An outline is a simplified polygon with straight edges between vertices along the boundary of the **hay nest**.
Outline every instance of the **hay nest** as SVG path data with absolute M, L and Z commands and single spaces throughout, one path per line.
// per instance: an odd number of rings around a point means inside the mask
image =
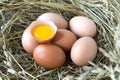
M 120 25 L 120 0 L 31 0 L 1 0 L 0 3 L 0 24 L 1 28 L 0 33 L 0 80 L 31 80 L 84 80 L 119 80 L 120 78 Z M 83 15 L 88 17 L 95 21 L 97 25 L 97 34 L 95 37 L 96 42 L 97 40 L 98 48 L 98 53 L 96 58 L 94 62 L 90 62 L 90 65 L 81 67 L 76 66 L 69 60 L 67 61 L 65 65 L 60 68 L 51 70 L 46 70 L 35 63 L 33 57 L 29 54 L 26 53 L 21 45 L 21 36 L 23 32 L 28 26 L 32 21 L 36 20 L 38 16 L 45 12 L 53 12 L 58 13 L 63 16 L 64 16 L 65 19 L 69 21 L 73 16 L 79 15 Z

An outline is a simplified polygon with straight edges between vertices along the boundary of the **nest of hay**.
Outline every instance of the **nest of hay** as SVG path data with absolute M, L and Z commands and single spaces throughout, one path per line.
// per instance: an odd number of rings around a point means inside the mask
M 0 24 L 1 28 L 0 33 L 0 79 L 7 80 L 60 80 L 71 80 L 75 79 L 76 80 L 119 80 L 120 78 L 120 38 L 120 7 L 120 1 L 118 0 L 31 0 L 4 0 L 0 1 Z M 35 63 L 33 57 L 29 54 L 26 53 L 21 45 L 21 36 L 23 32 L 28 26 L 32 21 L 36 20 L 38 16 L 45 12 L 53 12 L 58 13 L 64 17 L 65 19 L 69 21 L 73 16 L 79 15 L 83 15 L 88 17 L 95 21 L 97 25 L 97 34 L 95 37 L 96 42 L 97 40 L 98 47 L 98 51 L 96 59 L 92 62 L 90 62 L 90 65 L 81 67 L 76 66 L 69 60 L 67 61 L 65 65 L 60 68 L 51 70 L 46 70 Z

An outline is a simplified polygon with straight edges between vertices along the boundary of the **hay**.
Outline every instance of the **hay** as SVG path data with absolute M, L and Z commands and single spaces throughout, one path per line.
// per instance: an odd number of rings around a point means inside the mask
M 72 79 L 79 80 L 101 80 L 105 78 L 109 80 L 109 79 L 114 80 L 120 80 L 120 50 L 120 45 L 119 47 L 120 41 L 120 31 L 119 33 L 120 27 L 120 1 L 118 0 L 39 0 L 31 0 L 33 1 L 27 0 L 9 0 L 11 1 L 6 0 L 2 0 L 1 2 L 0 0 L 0 23 L 1 27 L 0 38 L 0 79 L 7 80 L 20 79 L 27 80 L 57 80 L 74 80 Z M 63 16 L 69 21 L 73 16 L 79 15 L 83 15 L 88 17 L 92 19 L 96 22 L 97 26 L 97 34 L 95 37 L 96 42 L 97 40 L 98 48 L 98 54 L 94 62 L 90 62 L 89 66 L 80 67 L 76 66 L 68 59 L 68 60 L 65 65 L 60 68 L 51 70 L 46 70 L 35 63 L 33 57 L 25 52 L 22 46 L 21 45 L 21 37 L 22 33 L 32 21 L 36 20 L 38 16 L 45 12 L 53 12 L 58 13 Z

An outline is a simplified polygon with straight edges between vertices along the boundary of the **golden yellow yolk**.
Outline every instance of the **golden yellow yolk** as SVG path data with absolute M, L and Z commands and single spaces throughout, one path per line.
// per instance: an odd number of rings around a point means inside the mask
M 42 25 L 35 27 L 32 31 L 32 35 L 38 40 L 47 40 L 53 36 L 54 35 L 54 31 L 53 28 L 48 25 Z

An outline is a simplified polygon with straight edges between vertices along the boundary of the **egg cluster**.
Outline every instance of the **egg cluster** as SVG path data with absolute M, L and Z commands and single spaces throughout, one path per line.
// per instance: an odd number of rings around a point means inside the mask
M 84 16 L 76 16 L 72 18 L 69 22 L 69 23 L 60 15 L 56 13 L 45 13 L 41 15 L 40 15 L 37 20 L 32 22 L 29 26 L 24 32 L 22 36 L 22 45 L 25 50 L 29 53 L 33 55 L 35 61 L 41 66 L 45 68 L 51 68 L 49 69 L 56 68 L 57 68 L 63 65 L 65 65 L 64 64 L 66 60 L 66 53 L 70 53 L 71 60 L 78 66 L 81 66 L 88 65 L 90 60 L 91 61 L 95 59 L 97 52 L 97 45 L 94 39 L 92 38 L 95 36 L 96 32 L 96 26 L 94 22 L 90 19 Z

